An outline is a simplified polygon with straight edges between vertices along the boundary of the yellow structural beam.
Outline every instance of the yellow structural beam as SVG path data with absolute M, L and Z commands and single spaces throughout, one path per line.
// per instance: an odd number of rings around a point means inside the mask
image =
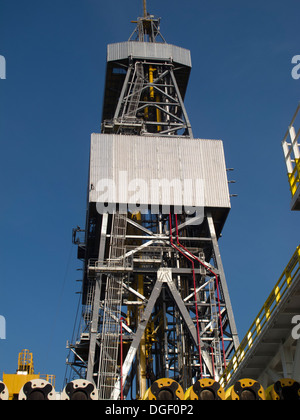
M 154 89 L 153 85 L 154 81 L 154 71 L 156 70 L 151 64 L 149 67 L 149 81 L 150 85 L 149 92 L 150 99 L 154 100 Z
M 154 86 L 153 88 L 154 78 L 154 72 L 157 70 L 151 64 L 149 67 L 149 81 L 150 85 L 149 92 L 149 96 L 151 100 L 157 102 L 157 103 L 160 102 L 160 96 L 157 94 L 155 97 Z M 156 107 L 156 119 L 158 123 L 161 122 L 161 111 L 160 109 Z M 157 127 L 157 132 L 161 131 L 162 128 L 159 124 Z M 148 114 L 148 108 L 145 112 L 145 116 L 147 112 Z

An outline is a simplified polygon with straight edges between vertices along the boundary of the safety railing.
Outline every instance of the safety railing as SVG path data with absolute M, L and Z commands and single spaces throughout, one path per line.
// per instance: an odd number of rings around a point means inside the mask
M 120 258 L 112 258 L 104 260 L 90 259 L 88 261 L 88 270 L 92 272 L 92 271 L 97 272 L 112 272 L 119 271 L 121 272 L 132 271 L 133 267 L 133 259 L 132 255 L 122 259 Z
M 295 166 L 293 170 L 293 172 L 288 174 L 290 186 L 290 188 L 293 198 L 296 193 L 300 185 L 300 159 L 295 159 Z
M 34 374 L 33 354 L 28 349 L 24 349 L 19 353 L 18 364 L 18 371 L 24 371 L 28 373 L 29 374 Z
M 284 297 L 295 280 L 300 274 L 300 245 L 299 245 L 283 273 L 279 279 L 253 323 L 230 361 L 220 380 L 221 386 L 226 386 L 245 358 L 247 354 L 259 338 L 260 335 L 268 325 L 272 317 L 272 315 Z
M 40 379 L 43 379 L 50 383 L 54 388 L 55 386 L 56 376 L 54 375 L 44 374 L 40 374 Z
M 300 146 L 299 142 L 300 136 L 299 122 L 300 112 L 300 102 L 294 115 L 286 133 L 282 142 L 282 147 L 283 149 L 288 176 L 291 193 L 293 198 L 297 192 L 300 185 Z

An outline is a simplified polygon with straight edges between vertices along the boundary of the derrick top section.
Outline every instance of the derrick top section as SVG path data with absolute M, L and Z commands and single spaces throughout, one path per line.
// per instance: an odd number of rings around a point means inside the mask
M 146 14 L 147 15 L 136 20 L 137 25 L 135 30 L 128 41 L 110 44 L 107 47 L 107 58 L 105 88 L 102 121 L 113 119 L 116 115 L 117 105 L 122 94 L 122 89 L 126 89 L 126 86 L 133 82 L 130 78 L 131 69 L 136 70 L 138 64 L 141 74 L 139 80 L 141 87 L 137 86 L 135 92 L 139 99 L 144 99 L 144 95 L 146 87 L 153 91 L 152 87 L 156 89 L 153 83 L 160 84 L 164 81 L 168 72 L 173 71 L 182 100 L 184 100 L 192 65 L 190 50 L 166 43 L 160 32 L 160 19 L 156 18 L 152 15 Z M 168 89 L 168 94 L 172 96 L 171 88 L 167 87 L 171 83 L 166 83 L 163 88 L 159 87 L 164 90 Z
M 170 63 L 179 64 L 188 68 L 192 68 L 191 59 L 191 55 L 189 50 L 171 44 L 163 43 L 154 43 L 134 41 L 128 41 L 119 43 L 109 44 L 107 48 L 107 62 L 108 64 L 115 61 L 124 60 L 144 59 L 153 60 L 157 60 L 163 63 Z
M 107 63 L 122 60 L 147 59 L 157 60 L 163 63 L 166 62 L 172 62 L 191 68 L 191 58 L 190 51 L 187 49 L 172 45 L 167 43 L 160 31 L 160 18 L 158 18 L 153 15 L 147 13 L 145 5 L 144 8 L 144 16 L 136 19 L 138 20 L 132 22 L 138 24 L 126 43 L 124 42 L 109 44 L 107 48 Z
M 130 36 L 129 41 L 136 40 L 140 42 L 150 42 L 154 43 L 161 42 L 166 43 L 166 42 L 160 31 L 160 18 L 157 18 L 153 15 L 147 14 L 146 16 L 137 18 L 137 20 L 131 22 L 137 24 L 137 25 L 134 31 Z

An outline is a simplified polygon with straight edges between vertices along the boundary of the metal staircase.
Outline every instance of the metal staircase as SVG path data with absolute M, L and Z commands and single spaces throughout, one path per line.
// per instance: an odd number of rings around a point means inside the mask
M 136 115 L 139 104 L 141 94 L 143 86 L 144 80 L 144 70 L 143 65 L 140 61 L 135 64 L 135 71 L 133 77 L 133 81 L 135 78 L 135 82 L 133 83 L 133 87 L 132 91 L 128 96 L 128 108 L 126 113 L 123 118 L 124 118 L 124 122 L 128 119 L 136 119 Z
M 114 387 L 116 381 L 117 373 L 119 341 L 119 334 L 122 298 L 122 274 L 118 272 L 112 274 L 108 274 L 106 284 L 101 335 L 101 342 L 98 378 L 99 398 L 105 400 L 110 399 L 111 393 Z M 117 212 L 113 215 L 108 264 L 112 271 L 116 268 L 121 268 L 124 264 L 125 246 L 125 242 L 127 222 L 126 216 Z

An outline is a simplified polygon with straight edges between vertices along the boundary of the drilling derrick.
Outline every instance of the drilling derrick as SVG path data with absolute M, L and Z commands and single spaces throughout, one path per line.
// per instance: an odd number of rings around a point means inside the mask
M 108 45 L 105 88 L 101 132 L 92 134 L 91 139 L 87 217 L 85 230 L 75 229 L 73 233 L 74 243 L 78 244 L 78 257 L 85 263 L 82 293 L 82 317 L 77 341 L 69 346 L 73 356 L 68 362 L 77 375 L 95 384 L 99 392 L 99 399 L 143 398 L 148 388 L 162 378 L 169 378 L 169 388 L 164 387 L 163 396 L 168 399 L 177 386 L 186 390 L 197 380 L 208 378 L 219 380 L 229 359 L 239 345 L 237 333 L 218 244 L 218 240 L 230 209 L 230 196 L 222 141 L 194 138 L 184 103 L 191 67 L 190 51 L 167 43 L 160 32 L 160 20 L 145 11 L 144 16 L 136 21 L 136 28 L 128 41 Z M 159 400 L 159 388 L 152 390 Z

